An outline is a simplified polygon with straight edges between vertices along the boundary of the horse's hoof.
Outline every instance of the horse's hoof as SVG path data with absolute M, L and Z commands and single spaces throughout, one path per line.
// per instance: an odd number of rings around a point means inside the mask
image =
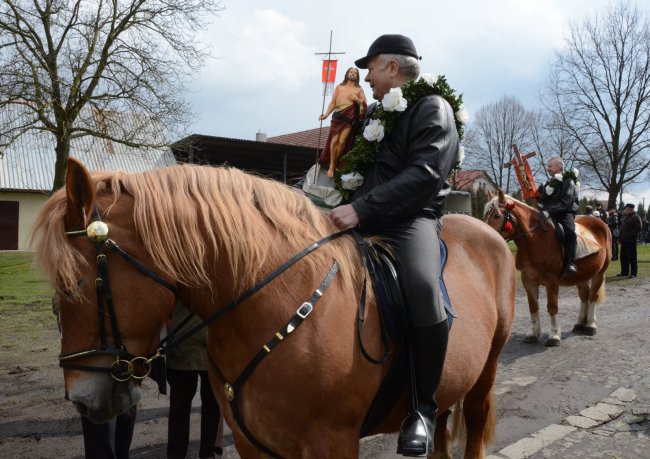
M 584 328 L 584 334 L 588 336 L 593 336 L 595 335 L 597 331 L 596 327 L 592 327 L 586 326 Z
M 572 333 L 578 333 L 580 334 L 585 333 L 586 329 L 586 326 L 582 324 L 575 324 L 572 331 L 574 332 Z
M 548 338 L 545 343 L 545 346 L 548 347 L 558 347 L 560 344 L 560 339 L 558 338 Z
M 538 339 L 537 336 L 531 335 L 527 335 L 523 340 L 523 342 L 529 344 L 533 344 L 538 343 Z

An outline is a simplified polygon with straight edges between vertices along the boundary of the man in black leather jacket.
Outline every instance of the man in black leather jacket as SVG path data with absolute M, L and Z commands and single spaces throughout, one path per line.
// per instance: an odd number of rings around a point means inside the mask
M 574 263 L 577 243 L 577 238 L 575 230 L 575 216 L 578 209 L 578 192 L 573 178 L 563 173 L 564 165 L 562 158 L 556 156 L 549 159 L 547 169 L 551 178 L 540 189 L 541 195 L 538 201 L 545 219 L 551 217 L 556 224 L 560 224 L 564 231 L 564 241 L 566 272 L 570 274 L 577 274 L 577 269 Z
M 383 139 L 375 160 L 368 170 L 362 172 L 364 183 L 354 191 L 350 203 L 335 208 L 328 216 L 341 230 L 358 226 L 365 235 L 378 235 L 388 238 L 396 247 L 397 265 L 409 315 L 409 335 L 411 340 L 418 412 L 411 414 L 404 420 L 398 440 L 398 453 L 410 456 L 425 456 L 431 453 L 433 446 L 433 434 L 437 405 L 434 397 L 441 378 L 448 338 L 447 318 L 439 290 L 440 256 L 438 235 L 443 206 L 450 189 L 446 179 L 458 156 L 459 140 L 452 108 L 441 96 L 426 96 L 407 107 Z M 356 61 L 357 67 L 369 70 L 365 80 L 371 86 L 374 99 L 381 101 L 389 91 L 417 78 L 419 74 L 419 58 L 412 41 L 403 35 L 382 35 L 374 41 L 365 57 Z M 376 103 L 368 109 L 367 121 L 376 107 Z

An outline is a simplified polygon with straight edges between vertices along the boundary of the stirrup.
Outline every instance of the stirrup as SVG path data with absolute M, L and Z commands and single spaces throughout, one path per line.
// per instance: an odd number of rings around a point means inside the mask
M 427 457 L 433 452 L 433 441 L 435 418 L 435 414 L 430 418 L 422 414 L 418 410 L 409 414 L 402 423 L 398 437 L 397 454 L 412 457 Z

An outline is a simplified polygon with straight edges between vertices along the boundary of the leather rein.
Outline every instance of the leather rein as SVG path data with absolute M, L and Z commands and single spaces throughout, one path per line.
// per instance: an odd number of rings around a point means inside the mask
M 103 249 L 107 248 L 117 254 L 138 270 L 171 291 L 177 300 L 179 296 L 178 289 L 123 250 L 113 240 L 108 238 L 108 227 L 100 218 L 99 209 L 95 206 L 92 220 L 87 229 L 65 232 L 69 237 L 86 236 L 94 243 L 97 254 L 97 275 L 95 281 L 100 339 L 100 347 L 59 355 L 59 366 L 66 369 L 96 372 L 108 372 L 116 381 L 126 381 L 130 379 L 142 380 L 150 374 L 152 362 L 165 356 L 169 349 L 175 347 L 238 306 L 252 296 L 301 259 L 318 248 L 346 234 L 353 234 L 361 254 L 364 268 L 367 260 L 367 250 L 363 238 L 354 230 L 344 230 L 329 235 L 315 242 L 288 260 L 235 299 L 195 326 L 178 336 L 170 335 L 161 341 L 161 346 L 149 356 L 135 356 L 129 353 L 122 341 L 117 320 L 108 274 L 107 259 Z M 265 354 L 257 354 L 233 384 L 227 384 L 223 387 L 229 399 L 234 398 L 234 391 L 239 388 L 265 355 L 287 334 L 292 332 L 312 311 L 314 305 L 321 297 L 338 270 L 338 265 L 335 260 L 332 267 L 319 287 L 309 300 L 300 305 L 293 317 L 283 329 L 285 334 L 278 332 L 272 340 L 263 347 Z M 111 355 L 116 358 L 110 366 L 106 367 L 78 364 L 73 361 L 99 355 Z M 361 337 L 365 316 L 366 290 L 367 291 L 365 274 L 358 310 L 358 329 Z M 365 349 L 362 338 L 360 344 L 362 355 L 372 363 L 381 364 L 386 361 L 390 353 L 386 339 L 382 336 L 385 351 L 381 359 L 373 359 Z M 113 338 L 113 345 L 108 344 L 106 320 L 108 314 Z M 221 371 L 216 371 L 221 379 Z

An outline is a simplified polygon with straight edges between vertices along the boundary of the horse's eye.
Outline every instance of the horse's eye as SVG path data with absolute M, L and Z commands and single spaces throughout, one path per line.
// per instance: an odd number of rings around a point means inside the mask
M 501 218 L 501 215 L 499 214 L 497 214 L 492 218 L 497 219 Z

